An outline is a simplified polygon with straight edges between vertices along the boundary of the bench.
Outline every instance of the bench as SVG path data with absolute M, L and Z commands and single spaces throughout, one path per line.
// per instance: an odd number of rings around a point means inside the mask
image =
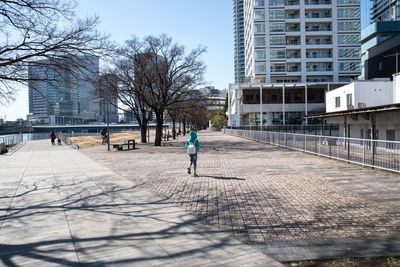
M 113 149 L 116 149 L 121 151 L 124 150 L 124 147 L 127 147 L 127 150 L 131 150 L 135 149 L 135 139 L 130 139 L 132 140 L 125 140 L 124 143 L 112 144 Z

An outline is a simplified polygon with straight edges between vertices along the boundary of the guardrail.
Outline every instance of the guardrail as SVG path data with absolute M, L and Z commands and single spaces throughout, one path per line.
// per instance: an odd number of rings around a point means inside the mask
M 231 129 L 224 129 L 224 133 L 278 146 L 291 149 L 344 161 L 362 165 L 396 172 L 400 172 L 400 142 L 379 140 L 361 139 L 340 137 L 300 134 L 286 133 L 280 132 L 258 131 Z
M 23 134 L 12 134 L 14 135 L 0 136 L 0 154 L 6 153 L 10 147 L 11 147 L 23 142 L 24 141 Z

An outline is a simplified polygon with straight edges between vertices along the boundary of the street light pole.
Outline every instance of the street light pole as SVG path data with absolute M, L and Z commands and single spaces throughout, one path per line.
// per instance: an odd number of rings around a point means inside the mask
M 109 123 L 109 104 L 108 100 L 106 100 L 107 102 L 106 110 L 107 116 L 107 141 L 108 151 L 110 151 L 110 138 Z

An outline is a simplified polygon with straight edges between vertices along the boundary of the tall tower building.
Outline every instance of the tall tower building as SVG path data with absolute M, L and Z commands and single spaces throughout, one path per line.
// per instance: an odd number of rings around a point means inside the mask
M 233 0 L 233 12 L 234 34 L 234 67 L 235 83 L 239 83 L 244 82 L 245 78 L 245 54 L 244 31 L 244 0 Z
M 237 55 L 241 50 L 237 44 L 238 40 L 244 39 L 244 57 L 245 83 L 236 80 L 236 85 L 231 85 L 230 96 L 237 100 L 232 101 L 241 124 L 274 125 L 274 124 L 303 123 L 302 118 L 310 113 L 323 112 L 325 107 L 324 98 L 325 91 L 357 78 L 360 74 L 360 0 L 234 0 L 235 64 L 235 69 L 238 65 Z M 238 18 L 243 4 L 244 29 L 242 31 Z
M 399 21 L 400 19 L 400 0 L 383 1 L 379 0 L 372 0 L 371 14 L 371 18 L 372 22 L 387 21 Z

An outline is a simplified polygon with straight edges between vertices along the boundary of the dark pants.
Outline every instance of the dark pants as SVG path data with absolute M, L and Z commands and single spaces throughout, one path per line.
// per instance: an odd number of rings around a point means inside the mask
M 193 165 L 196 169 L 197 165 L 197 154 L 189 154 L 190 158 L 190 167 L 191 167 L 193 163 Z

